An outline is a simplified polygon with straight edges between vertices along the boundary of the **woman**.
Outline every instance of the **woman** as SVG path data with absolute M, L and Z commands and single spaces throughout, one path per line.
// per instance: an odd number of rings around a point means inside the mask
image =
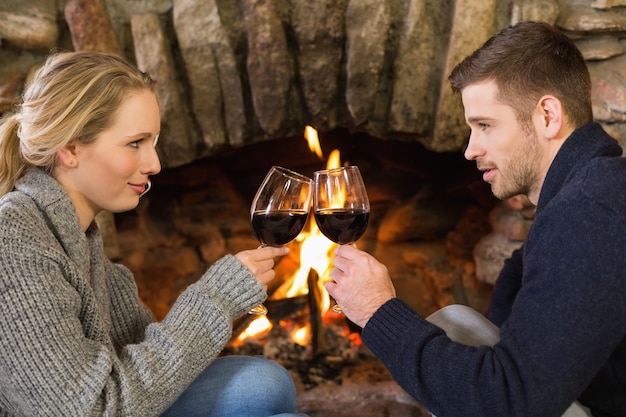
M 83 52 L 52 54 L 27 87 L 19 111 L 6 117 L 0 129 L 0 337 L 0 415 L 22 415 L 93 416 L 97 415 L 166 416 L 291 416 L 295 411 L 295 388 L 288 372 L 276 364 L 261 358 L 243 357 L 215 358 L 230 338 L 232 320 L 265 299 L 264 285 L 274 278 L 273 258 L 288 253 L 286 248 L 261 248 L 223 257 L 181 295 L 164 320 L 157 323 L 139 299 L 131 272 L 107 260 L 94 218 L 100 211 L 120 212 L 136 208 L 141 195 L 149 189 L 149 176 L 161 171 L 155 148 L 160 128 L 159 108 L 150 77 L 115 56 Z

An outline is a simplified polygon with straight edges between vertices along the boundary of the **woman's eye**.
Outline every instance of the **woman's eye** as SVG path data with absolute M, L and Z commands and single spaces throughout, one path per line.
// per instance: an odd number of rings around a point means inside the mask
M 486 123 L 480 123 L 478 124 L 481 130 L 485 130 L 485 129 L 490 126 Z
M 129 147 L 130 146 L 134 148 L 138 148 L 140 143 L 143 140 L 141 139 L 134 141 L 129 143 Z

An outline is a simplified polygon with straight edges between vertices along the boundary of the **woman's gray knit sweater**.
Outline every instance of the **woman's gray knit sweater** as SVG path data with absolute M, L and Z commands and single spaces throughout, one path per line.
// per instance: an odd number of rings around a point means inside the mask
M 0 198 L 0 416 L 156 416 L 165 410 L 218 354 L 229 340 L 232 320 L 264 300 L 264 290 L 243 265 L 232 256 L 222 258 L 182 294 L 163 321 L 158 324 L 138 297 L 132 274 L 125 267 L 111 263 L 104 254 L 101 237 L 94 222 L 85 234 L 81 229 L 75 210 L 67 194 L 53 178 L 37 168 L 32 168 L 16 183 L 16 190 Z

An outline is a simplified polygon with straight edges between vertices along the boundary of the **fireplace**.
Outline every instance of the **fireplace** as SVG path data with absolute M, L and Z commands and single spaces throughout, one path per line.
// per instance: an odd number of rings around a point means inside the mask
M 371 220 L 367 231 L 358 243 L 359 247 L 375 255 L 387 264 L 398 287 L 398 294 L 421 313 L 426 314 L 452 302 L 467 303 L 483 311 L 490 286 L 475 280 L 473 250 L 477 242 L 491 230 L 488 215 L 496 203 L 487 185 L 483 183 L 474 163 L 466 162 L 460 153 L 436 153 L 428 151 L 418 143 L 381 140 L 365 134 L 352 134 L 344 129 L 319 135 L 324 159 L 312 153 L 303 136 L 258 143 L 175 168 L 166 169 L 153 178 L 153 188 L 136 210 L 115 216 L 120 250 L 119 261 L 129 266 L 136 276 L 141 295 L 160 318 L 164 315 L 181 290 L 197 279 L 207 266 L 225 254 L 259 246 L 249 227 L 249 206 L 256 190 L 271 165 L 282 165 L 312 176 L 312 171 L 326 167 L 325 157 L 333 150 L 338 150 L 344 163 L 358 165 L 362 172 L 371 203 Z M 289 275 L 299 266 L 298 250 L 292 250 L 288 256 L 278 262 L 276 285 L 280 285 L 280 277 Z
M 455 302 L 471 305 L 483 311 L 492 286 L 476 279 L 473 251 L 477 242 L 491 231 L 489 215 L 498 204 L 472 162 L 465 161 L 461 154 L 432 152 L 415 142 L 381 140 L 366 134 L 337 129 L 319 136 L 323 159 L 311 151 L 303 135 L 253 144 L 175 168 L 169 168 L 153 178 L 153 187 L 136 210 L 116 216 L 120 258 L 134 272 L 141 296 L 159 318 L 164 316 L 180 291 L 197 279 L 211 263 L 225 254 L 258 246 L 249 226 L 249 206 L 256 190 L 271 165 L 283 165 L 308 175 L 324 167 L 329 153 L 338 149 L 343 162 L 359 165 L 371 200 L 371 222 L 366 233 L 358 242 L 359 247 L 372 253 L 388 266 L 400 297 L 425 316 L 442 306 Z M 321 318 L 321 333 L 296 340 L 292 332 L 311 318 L 310 294 L 287 300 L 266 302 L 273 327 L 269 334 L 251 338 L 245 343 L 236 343 L 236 339 L 256 317 L 246 315 L 235 321 L 233 338 L 223 354 L 262 354 L 278 361 L 292 372 L 299 388 L 299 399 L 314 408 L 320 395 L 347 395 L 358 386 L 378 386 L 380 391 L 370 395 L 404 395 L 392 382 L 386 371 L 359 342 L 358 331 L 343 316 L 330 314 Z M 300 242 L 290 243 L 291 253 L 276 263 L 277 277 L 268 291 L 274 293 L 286 277 L 291 277 L 299 267 Z M 391 401 L 385 407 L 405 407 L 414 413 L 420 407 L 407 397 L 402 405 Z M 370 406 L 375 408 L 378 400 L 369 398 Z

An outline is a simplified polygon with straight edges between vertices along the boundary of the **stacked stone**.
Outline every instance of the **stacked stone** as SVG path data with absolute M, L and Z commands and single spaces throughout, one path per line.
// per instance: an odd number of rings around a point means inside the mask
M 465 146 L 468 133 L 459 97 L 452 95 L 446 79 L 453 66 L 501 28 L 521 20 L 541 20 L 554 24 L 575 39 L 588 61 L 594 85 L 593 98 L 595 118 L 622 141 L 626 138 L 626 61 L 620 34 L 626 31 L 626 9 L 622 1 L 560 0 L 316 0 L 265 1 L 247 0 L 232 2 L 213 0 L 95 0 L 64 3 L 60 14 L 55 0 L 5 0 L 0 5 L 0 84 L 3 101 L 10 104 L 19 90 L 15 88 L 15 72 L 25 78 L 28 71 L 52 49 L 71 49 L 81 44 L 96 44 L 117 49 L 159 80 L 159 96 L 163 109 L 163 130 L 159 146 L 164 167 L 178 166 L 223 150 L 270 139 L 302 135 L 305 125 L 310 124 L 322 132 L 337 128 L 347 128 L 383 138 L 419 141 L 431 150 L 440 152 L 459 151 Z M 115 35 L 100 30 L 110 23 Z

